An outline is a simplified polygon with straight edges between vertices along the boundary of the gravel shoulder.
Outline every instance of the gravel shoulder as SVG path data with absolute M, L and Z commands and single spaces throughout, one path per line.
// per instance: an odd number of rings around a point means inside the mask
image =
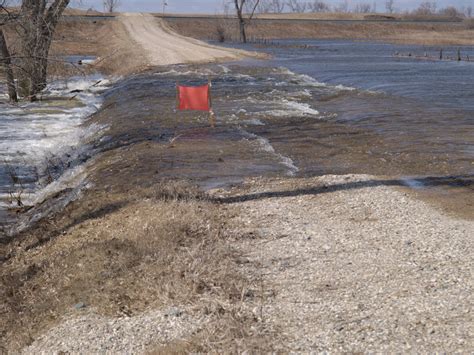
M 22 351 L 23 354 L 29 354 L 48 353 L 52 351 L 56 353 L 90 354 L 107 353 L 134 354 L 146 352 L 149 348 L 157 347 L 191 337 L 197 329 L 202 328 L 206 322 L 206 317 L 193 317 L 190 313 L 179 308 L 174 307 L 167 310 L 158 310 L 146 312 L 140 315 L 132 317 L 111 318 L 100 316 L 94 313 L 89 313 L 79 317 L 66 318 L 60 325 L 51 329 L 36 340 L 33 344 Z
M 267 327 L 280 329 L 282 335 L 275 345 L 282 350 L 302 351 L 359 352 L 472 352 L 474 348 L 472 297 L 473 291 L 473 251 L 474 222 L 448 217 L 423 202 L 414 199 L 402 191 L 375 183 L 383 179 L 360 175 L 328 176 L 311 179 L 256 181 L 249 183 L 247 189 L 221 195 L 223 201 L 239 207 L 240 211 L 233 221 L 236 229 L 245 236 L 239 247 L 247 259 L 245 271 L 250 277 L 262 281 L 265 289 L 260 308 L 256 312 Z
M 403 190 L 383 185 L 383 179 L 364 175 L 348 175 L 298 179 L 253 179 L 234 189 L 210 191 L 211 201 L 216 201 L 232 247 L 239 256 L 240 273 L 250 286 L 243 288 L 237 304 L 240 313 L 253 314 L 253 319 L 249 324 L 250 333 L 240 339 L 236 352 L 251 349 L 262 351 L 331 352 L 470 352 L 474 350 L 472 297 L 473 289 L 473 260 L 472 256 L 474 221 L 451 217 L 416 199 Z M 36 339 L 24 352 L 31 353 L 62 351 L 73 353 L 90 352 L 144 353 L 161 345 L 171 352 L 175 341 L 186 344 L 196 340 L 196 334 L 203 334 L 217 318 L 182 307 L 166 309 L 154 309 L 130 317 L 108 318 L 87 311 L 65 320 Z M 219 338 L 227 339 L 223 333 Z

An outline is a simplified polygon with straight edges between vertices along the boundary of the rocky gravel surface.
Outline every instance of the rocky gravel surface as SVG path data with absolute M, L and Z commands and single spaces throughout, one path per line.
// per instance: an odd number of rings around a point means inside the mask
M 106 318 L 90 312 L 83 315 L 70 318 L 41 336 L 31 345 L 22 351 L 23 354 L 57 353 L 80 354 L 131 354 L 144 353 L 155 347 L 188 337 L 207 321 L 204 317 L 194 317 L 188 312 L 174 307 L 166 310 L 148 312 L 138 316 L 117 318 Z
M 228 211 L 230 227 L 236 232 L 235 246 L 242 254 L 241 270 L 259 289 L 245 291 L 244 295 L 262 329 L 272 330 L 272 349 L 287 352 L 377 352 L 474 353 L 473 284 L 474 259 L 473 253 L 474 221 L 451 217 L 416 199 L 403 190 L 387 186 L 382 178 L 360 175 L 343 176 L 328 176 L 306 179 L 257 179 L 230 191 L 212 191 L 213 196 L 220 198 L 223 210 Z M 212 320 L 180 308 L 152 311 L 132 317 L 108 318 L 100 316 L 83 307 L 75 307 L 83 315 L 67 318 L 61 325 L 49 330 L 22 352 L 27 354 L 46 353 L 144 353 L 156 346 L 182 339 L 188 339 Z
M 250 277 L 261 279 L 265 287 L 260 308 L 256 312 L 269 327 L 281 329 L 282 338 L 275 340 L 278 349 L 294 351 L 369 352 L 474 352 L 473 293 L 473 252 L 474 222 L 449 217 L 404 192 L 384 185 L 381 179 L 365 176 L 350 175 L 291 180 L 253 181 L 242 191 L 232 191 L 230 196 L 221 192 L 224 201 L 230 202 L 240 210 L 234 221 L 235 229 L 245 236 L 240 247 L 247 259 L 244 270 Z

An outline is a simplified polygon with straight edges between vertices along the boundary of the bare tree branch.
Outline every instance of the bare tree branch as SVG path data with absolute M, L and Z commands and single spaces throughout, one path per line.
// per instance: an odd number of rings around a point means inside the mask
M 119 0 L 103 0 L 104 11 L 107 12 L 112 13 L 116 11 L 121 4 L 121 1 Z

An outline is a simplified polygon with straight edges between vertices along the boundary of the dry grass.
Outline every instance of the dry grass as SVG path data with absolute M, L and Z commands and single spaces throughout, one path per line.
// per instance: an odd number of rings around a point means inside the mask
M 466 29 L 470 30 L 474 30 L 474 19 L 467 19 L 464 21 L 465 27 Z
M 77 21 L 66 23 L 62 22 L 59 24 L 53 40 L 50 52 L 50 60 L 48 66 L 48 75 L 53 78 L 56 77 L 63 77 L 78 76 L 90 73 L 95 68 L 88 66 L 81 66 L 65 61 L 65 57 L 75 55 L 82 56 L 99 56 L 104 49 L 104 44 L 99 40 L 103 39 L 96 33 L 105 33 L 109 27 L 108 21 L 82 21 Z M 17 33 L 13 25 L 6 28 L 7 41 L 10 45 L 10 50 L 13 56 L 18 55 L 19 51 L 18 44 L 19 42 Z
M 420 23 L 412 22 L 402 23 L 398 22 L 394 23 L 389 21 L 383 22 L 347 22 L 343 23 L 329 22 L 282 22 L 276 21 L 260 22 L 254 20 L 248 28 L 248 34 L 250 38 L 282 39 L 301 38 L 335 39 L 373 40 L 399 43 L 429 45 L 474 45 L 474 40 L 473 32 L 462 23 Z M 218 39 L 218 27 L 225 27 L 225 38 L 232 40 L 238 40 L 237 22 L 232 19 L 198 19 L 188 18 L 186 19 L 167 19 L 168 24 L 176 31 L 184 35 L 202 39 Z
M 146 67 L 144 58 L 135 51 L 136 45 L 130 38 L 122 24 L 118 21 L 110 20 L 84 21 L 79 20 L 75 21 L 70 21 L 60 24 L 56 33 L 51 52 L 53 56 L 68 55 L 89 55 L 98 57 L 97 64 L 87 69 L 92 70 L 98 70 L 107 74 L 124 75 L 140 71 Z
M 366 14 L 352 13 L 335 13 L 330 12 L 326 13 L 292 13 L 270 14 L 258 14 L 255 18 L 270 19 L 283 19 L 306 20 L 363 20 Z
M 244 296 L 250 285 L 238 272 L 238 257 L 230 245 L 221 213 L 217 206 L 207 201 L 198 190 L 183 182 L 160 183 L 153 188 L 134 190 L 133 197 L 123 194 L 90 194 L 77 206 L 71 205 L 62 217 L 46 223 L 15 241 L 10 247 L 10 257 L 1 267 L 0 290 L 1 312 L 0 328 L 1 340 L 0 349 L 17 350 L 28 344 L 41 332 L 58 323 L 63 316 L 74 311 L 74 305 L 81 301 L 100 314 L 116 316 L 131 315 L 150 309 L 175 305 L 191 305 L 196 311 L 215 316 L 216 321 L 186 344 L 186 348 L 204 351 L 237 347 L 242 339 L 252 339 L 250 328 L 255 321 L 243 308 Z M 175 346 L 179 349 L 184 345 L 172 344 L 168 350 Z
M 83 20 L 79 19 L 60 23 L 57 28 L 50 52 L 51 59 L 48 66 L 49 77 L 59 77 L 78 76 L 98 70 L 106 74 L 125 75 L 141 71 L 147 67 L 146 60 L 133 49 L 137 46 L 130 38 L 122 24 L 118 21 L 110 20 Z M 98 58 L 96 65 L 79 66 L 64 62 L 64 56 L 94 56 Z M 6 29 L 7 40 L 10 44 L 13 55 L 19 51 L 15 44 L 18 40 L 15 28 L 11 26 Z M 0 73 L 0 78 L 3 78 L 3 73 Z
M 142 71 L 148 67 L 148 61 L 141 50 L 138 50 L 139 46 L 131 38 L 123 24 L 119 21 L 108 21 L 107 26 L 100 34 L 98 41 L 102 44 L 98 49 L 99 61 L 97 69 L 108 74 L 121 75 L 125 75 Z

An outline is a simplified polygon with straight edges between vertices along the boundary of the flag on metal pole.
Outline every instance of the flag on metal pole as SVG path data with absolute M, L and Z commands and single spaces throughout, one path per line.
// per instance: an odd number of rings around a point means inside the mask
M 212 84 L 210 80 L 209 80 L 208 84 L 199 86 L 183 86 L 176 82 L 177 96 L 177 110 L 188 110 L 205 111 L 209 112 L 209 120 L 212 127 L 215 127 L 216 119 L 212 107 L 212 103 L 211 90 Z
M 212 110 L 211 105 L 210 88 L 210 84 L 199 86 L 182 86 L 178 84 L 177 86 L 178 96 L 178 103 L 177 108 L 180 110 L 189 110 L 206 111 L 210 112 Z

